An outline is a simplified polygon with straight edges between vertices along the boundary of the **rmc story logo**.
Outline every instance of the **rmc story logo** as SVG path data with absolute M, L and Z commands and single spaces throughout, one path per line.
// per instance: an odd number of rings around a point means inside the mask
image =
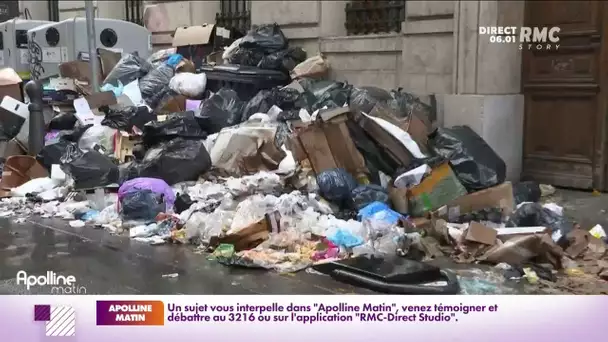
M 25 285 L 28 292 L 33 287 L 38 287 L 47 286 L 51 287 L 51 294 L 65 295 L 76 294 L 86 294 L 86 288 L 83 286 L 78 286 L 76 283 L 76 278 L 72 275 L 65 276 L 57 274 L 53 271 L 47 271 L 45 275 L 28 275 L 26 271 L 18 271 L 16 278 L 17 285 Z
M 484 26 L 478 28 L 479 35 L 488 35 L 490 43 L 503 44 L 519 44 L 519 50 L 558 50 L 560 39 L 558 35 L 560 31 L 560 27 L 525 27 L 503 26 L 494 26 L 488 27 Z

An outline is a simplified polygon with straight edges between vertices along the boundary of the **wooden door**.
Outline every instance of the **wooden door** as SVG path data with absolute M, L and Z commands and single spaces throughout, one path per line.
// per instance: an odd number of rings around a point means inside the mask
M 608 67 L 606 48 L 608 16 L 608 4 L 598 1 L 526 1 L 525 26 L 535 27 L 561 27 L 559 48 L 548 50 L 523 49 L 522 86 L 525 98 L 524 148 L 523 177 L 543 183 L 582 189 L 606 189 L 605 142 L 608 87 L 606 83 Z

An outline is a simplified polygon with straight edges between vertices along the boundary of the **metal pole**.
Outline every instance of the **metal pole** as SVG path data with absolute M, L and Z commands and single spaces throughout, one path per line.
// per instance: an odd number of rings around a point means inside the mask
M 99 63 L 97 55 L 96 39 L 95 26 L 95 20 L 94 5 L 92 0 L 86 0 L 85 3 L 86 16 L 87 28 L 87 32 L 89 48 L 89 62 L 91 70 L 92 78 L 92 87 L 95 92 L 99 91 L 99 82 L 98 78 L 99 68 Z

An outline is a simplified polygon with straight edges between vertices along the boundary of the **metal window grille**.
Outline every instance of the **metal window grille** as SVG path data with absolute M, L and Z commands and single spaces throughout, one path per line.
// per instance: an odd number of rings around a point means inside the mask
M 236 30 L 245 35 L 250 28 L 251 20 L 250 0 L 221 0 L 220 4 L 221 6 L 221 12 L 216 14 L 216 25 L 228 29 Z
M 125 0 L 125 6 L 126 20 L 137 24 L 143 26 L 143 6 L 144 8 L 143 0 Z
M 397 32 L 401 32 L 401 24 L 405 19 L 405 0 L 390 1 L 368 0 L 354 0 L 347 4 L 345 8 L 346 16 L 346 21 L 345 25 L 347 30 L 348 35 L 359 35 Z

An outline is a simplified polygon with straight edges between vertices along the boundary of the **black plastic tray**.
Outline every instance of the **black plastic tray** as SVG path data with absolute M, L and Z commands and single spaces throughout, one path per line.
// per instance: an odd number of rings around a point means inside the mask
M 386 259 L 367 256 L 361 256 L 354 258 L 317 264 L 312 267 L 316 270 L 328 275 L 337 280 L 355 286 L 362 287 L 379 292 L 395 294 L 457 294 L 460 290 L 458 280 L 453 273 L 428 264 L 403 258 L 396 258 Z M 429 284 L 437 281 L 447 281 L 446 285 L 441 286 Z

